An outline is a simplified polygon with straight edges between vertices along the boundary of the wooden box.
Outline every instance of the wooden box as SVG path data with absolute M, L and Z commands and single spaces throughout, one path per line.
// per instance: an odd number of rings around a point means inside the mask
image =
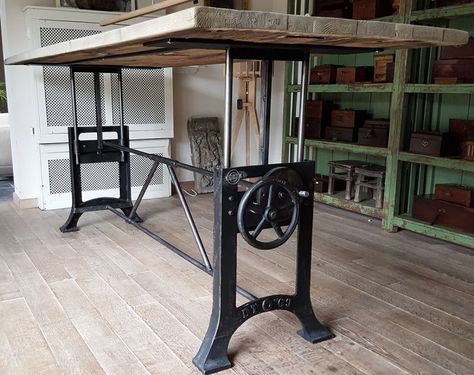
M 353 19 L 366 20 L 387 16 L 392 14 L 392 2 L 388 0 L 353 0 Z
M 324 17 L 347 18 L 352 18 L 352 3 L 348 0 L 314 0 L 314 15 L 317 16 Z
M 464 142 L 469 141 L 474 141 L 474 120 L 450 119 L 449 122 L 449 131 L 450 139 L 454 144 L 452 146 L 456 148 L 455 155 L 462 155 Z
M 326 127 L 325 132 L 325 137 L 323 137 L 327 140 L 333 141 L 350 142 L 356 142 L 357 140 L 357 129 L 355 128 L 350 128 L 330 127 Z
M 474 83 L 474 59 L 451 59 L 449 60 L 440 60 L 434 61 L 433 66 L 433 79 L 446 78 L 455 78 L 464 83 Z
M 373 74 L 373 67 L 338 67 L 337 70 L 336 83 L 341 84 L 349 84 L 359 82 L 367 82 L 372 80 Z
M 474 207 L 474 187 L 469 187 L 460 185 L 452 184 L 437 184 L 435 187 L 435 198 L 441 200 L 461 205 L 467 207 Z
M 449 46 L 441 48 L 440 58 L 441 60 L 460 59 L 474 59 L 474 38 L 470 37 L 467 44 L 460 46 L 454 47 L 456 46 Z
M 447 139 L 446 134 L 438 132 L 430 132 L 426 131 L 422 132 L 413 133 L 411 137 L 409 151 L 413 153 L 434 156 L 445 156 L 448 154 L 447 149 Z
M 383 55 L 374 55 L 374 69 L 373 82 L 382 83 L 389 82 L 393 82 L 393 71 L 389 72 L 389 64 L 393 64 L 395 59 L 395 54 L 385 54 Z
M 334 107 L 333 103 L 329 101 L 306 101 L 306 111 L 305 138 L 322 139 L 324 136 L 324 128 L 329 125 L 331 116 L 331 111 Z
M 474 141 L 468 141 L 463 143 L 463 149 L 462 154 L 464 159 L 470 161 L 474 161 Z
M 355 110 L 333 110 L 331 113 L 331 127 L 350 128 L 357 128 L 362 126 L 367 115 L 365 111 Z
M 388 147 L 389 127 L 389 120 L 367 120 L 362 128 L 359 128 L 358 133 L 358 143 L 361 145 L 371 146 L 378 147 Z
M 328 191 L 329 181 L 329 177 L 324 175 L 318 174 L 316 174 L 314 180 L 314 191 L 318 193 L 327 193 Z M 334 190 L 337 191 L 344 191 L 346 187 L 346 185 L 345 181 L 337 179 L 335 179 L 334 182 Z
M 334 84 L 336 81 L 337 71 L 338 65 L 319 65 L 321 66 L 316 66 L 311 70 L 310 79 L 310 84 Z
M 419 196 L 414 199 L 412 212 L 412 216 L 416 219 L 429 223 L 431 225 L 435 224 L 455 229 L 469 233 L 474 233 L 474 208 L 469 208 L 440 200 L 432 199 L 432 196 Z

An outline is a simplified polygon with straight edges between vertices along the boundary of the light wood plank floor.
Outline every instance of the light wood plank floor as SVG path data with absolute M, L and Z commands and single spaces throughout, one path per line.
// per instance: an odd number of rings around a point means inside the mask
M 64 235 L 57 230 L 67 216 L 67 210 L 43 212 L 35 209 L 17 210 L 10 203 L 0 202 L 0 374 L 186 374 L 197 373 L 190 361 L 197 351 L 208 324 L 211 307 L 211 278 L 107 211 L 83 216 L 80 232 Z M 312 297 L 317 316 L 337 334 L 335 339 L 313 346 L 296 335 L 298 324 L 292 314 L 281 312 L 263 314 L 249 321 L 237 331 L 230 345 L 230 352 L 235 366 L 227 374 L 474 374 L 474 259 L 472 251 L 409 233 L 389 234 L 381 230 L 378 222 L 323 206 L 317 206 L 315 211 Z M 293 237 L 285 246 L 275 251 L 260 251 L 251 249 L 239 240 L 239 285 L 260 296 L 281 292 L 291 292 L 294 286 L 295 258 L 295 242 Z M 150 228 L 196 257 L 197 252 L 177 199 L 146 201 L 140 213 Z M 211 249 L 213 208 L 210 196 L 189 199 L 206 246 Z

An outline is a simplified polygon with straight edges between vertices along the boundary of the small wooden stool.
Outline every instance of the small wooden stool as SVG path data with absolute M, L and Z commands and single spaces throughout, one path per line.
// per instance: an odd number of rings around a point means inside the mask
M 329 178 L 328 195 L 334 195 L 334 181 L 337 179 L 346 181 L 345 200 L 352 200 L 352 195 L 354 183 L 354 175 L 356 168 L 361 168 L 366 167 L 371 165 L 366 162 L 354 160 L 343 160 L 339 161 L 332 161 L 328 162 L 329 174 Z M 341 169 L 345 172 L 337 172 L 338 168 L 340 171 Z
M 384 185 L 385 173 L 385 167 L 377 165 L 370 165 L 366 167 L 359 167 L 355 169 L 355 175 L 356 179 L 355 186 L 355 193 L 354 202 L 361 202 L 360 195 L 361 187 L 365 187 L 369 189 L 372 194 L 373 199 L 376 201 L 376 208 L 382 208 L 383 206 Z

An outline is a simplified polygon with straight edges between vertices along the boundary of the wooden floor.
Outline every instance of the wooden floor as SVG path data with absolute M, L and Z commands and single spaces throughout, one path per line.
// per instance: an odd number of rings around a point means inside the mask
M 90 213 L 82 218 L 80 232 L 64 235 L 57 229 L 67 216 L 66 210 L 44 212 L 34 209 L 17 211 L 11 203 L 0 202 L 0 374 L 147 374 L 184 374 L 197 373 L 191 363 L 207 327 L 211 308 L 211 278 L 108 212 Z M 312 346 L 295 334 L 299 326 L 291 314 L 280 312 L 263 314 L 249 321 L 237 331 L 230 345 L 230 351 L 235 367 L 224 374 L 474 374 L 474 252 L 406 232 L 393 235 L 381 231 L 379 223 L 323 206 L 316 206 L 315 215 L 312 297 L 317 316 L 335 332 L 337 338 Z M 239 285 L 260 296 L 293 290 L 295 243 L 293 239 L 277 251 L 252 251 L 240 241 L 239 266 Z M 149 227 L 192 254 L 197 253 L 177 199 L 145 202 L 140 213 Z M 212 248 L 212 197 L 189 198 L 207 247 Z

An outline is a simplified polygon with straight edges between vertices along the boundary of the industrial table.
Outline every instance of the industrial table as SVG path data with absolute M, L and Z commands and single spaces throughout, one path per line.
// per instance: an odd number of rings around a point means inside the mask
M 314 162 L 304 161 L 305 102 L 307 95 L 311 54 L 352 53 L 387 49 L 461 45 L 468 42 L 468 33 L 458 30 L 392 23 L 291 15 L 265 12 L 243 11 L 205 7 L 195 7 L 131 26 L 22 53 L 7 59 L 5 64 L 57 65 L 70 67 L 75 125 L 69 131 L 70 162 L 73 201 L 70 217 L 60 229 L 65 232 L 78 230 L 77 223 L 83 213 L 96 210 L 110 210 L 213 277 L 213 307 L 209 327 L 200 349 L 193 362 L 205 375 L 231 367 L 227 352 L 230 339 L 239 326 L 260 313 L 276 310 L 290 311 L 297 316 L 303 328 L 298 332 L 304 339 L 314 343 L 332 338 L 333 334 L 316 319 L 310 297 L 313 209 L 313 191 Z M 121 68 L 158 68 L 225 63 L 225 110 L 222 166 L 211 172 L 164 157 L 129 148 L 128 127 L 124 126 L 122 107 L 119 126 L 102 126 L 99 75 L 104 73 L 118 75 L 121 103 Z M 231 156 L 233 61 L 247 59 L 262 60 L 262 110 L 260 166 L 231 167 Z M 237 259 L 237 234 L 254 247 L 261 250 L 271 250 L 285 243 L 298 227 L 295 294 L 257 297 L 236 285 Z M 269 165 L 268 161 L 273 63 L 277 60 L 302 62 L 298 145 L 298 159 L 296 163 Z M 136 212 L 156 169 L 160 163 L 167 166 L 203 260 L 196 260 L 146 228 Z M 214 177 L 214 260 L 211 264 L 174 170 L 176 166 Z M 119 164 L 120 198 L 102 198 L 82 202 L 81 167 L 84 163 L 115 162 Z M 78 126 L 75 83 L 77 74 L 93 74 L 96 109 L 96 127 Z M 130 158 L 131 152 L 153 160 L 153 166 L 135 203 L 131 201 Z M 277 238 L 271 241 L 258 240 L 263 229 L 273 229 Z M 251 300 L 244 305 L 236 306 L 236 292 Z M 81 134 L 94 134 L 94 140 L 81 139 Z M 116 138 L 105 140 L 104 133 L 113 133 Z

